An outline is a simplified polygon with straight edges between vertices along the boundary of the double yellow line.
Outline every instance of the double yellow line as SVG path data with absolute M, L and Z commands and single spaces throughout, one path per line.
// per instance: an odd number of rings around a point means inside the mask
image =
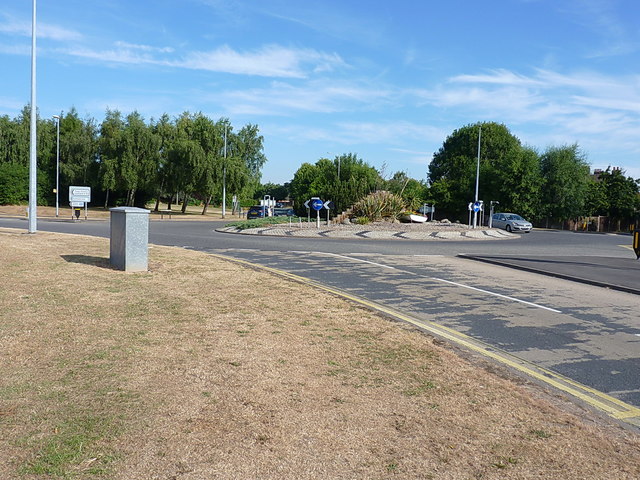
M 576 398 L 616 419 L 640 428 L 640 408 L 634 406 L 554 372 L 517 357 L 457 331 L 430 321 L 417 319 L 396 310 L 360 297 L 343 292 L 336 289 L 309 279 L 281 270 L 252 263 L 248 261 L 212 253 L 215 257 L 247 266 L 251 268 L 265 271 L 330 293 L 394 318 L 411 324 L 436 336 L 447 340 L 524 374 L 544 384 L 551 386 Z

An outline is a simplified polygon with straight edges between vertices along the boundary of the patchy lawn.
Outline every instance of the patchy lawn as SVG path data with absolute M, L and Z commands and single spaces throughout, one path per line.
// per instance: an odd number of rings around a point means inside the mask
M 64 478 L 95 479 L 389 479 L 640 479 L 640 437 L 576 407 L 561 408 L 563 401 L 523 382 L 513 382 L 462 359 L 440 342 L 411 327 L 384 318 L 329 294 L 198 252 L 151 246 L 149 273 L 127 273 L 110 269 L 108 239 L 0 229 L 0 479 Z

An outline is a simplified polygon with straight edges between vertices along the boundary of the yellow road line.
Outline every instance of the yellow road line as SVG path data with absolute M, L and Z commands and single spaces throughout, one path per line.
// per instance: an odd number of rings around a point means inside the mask
M 431 333 L 516 370 L 573 396 L 619 420 L 625 421 L 636 426 L 640 426 L 640 408 L 634 406 L 557 373 L 516 357 L 510 354 L 455 330 L 428 320 L 419 320 L 393 309 L 360 297 L 343 292 L 334 288 L 295 274 L 274 268 L 252 263 L 248 261 L 213 253 L 211 255 L 221 259 L 245 265 L 251 268 L 263 270 L 294 281 L 312 286 L 406 322 Z

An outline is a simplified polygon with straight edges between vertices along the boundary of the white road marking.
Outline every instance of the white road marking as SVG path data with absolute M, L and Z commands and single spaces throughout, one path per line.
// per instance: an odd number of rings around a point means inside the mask
M 331 253 L 325 253 L 325 255 L 328 255 L 353 261 L 370 264 L 376 266 L 377 266 L 388 269 L 396 270 L 396 268 L 394 267 L 366 260 L 354 258 L 348 256 Z
M 516 298 L 490 291 L 447 280 L 434 277 L 431 277 L 431 279 L 460 287 L 465 288 L 483 293 L 494 296 L 535 307 L 554 312 L 555 313 L 562 313 L 561 311 L 548 307 Z
M 538 304 L 513 297 L 467 285 L 435 277 L 424 277 L 433 280 L 476 291 L 515 302 L 524 304 L 556 313 L 563 313 L 559 310 Z M 398 270 L 396 267 L 394 267 L 348 256 L 331 253 L 326 253 L 324 254 L 353 261 L 369 264 L 387 269 Z

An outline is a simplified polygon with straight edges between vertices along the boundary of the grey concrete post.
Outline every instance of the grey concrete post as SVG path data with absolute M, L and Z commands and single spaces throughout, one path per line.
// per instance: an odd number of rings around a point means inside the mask
M 149 210 L 135 207 L 118 207 L 110 209 L 110 263 L 117 269 L 128 271 L 148 271 L 148 238 Z

